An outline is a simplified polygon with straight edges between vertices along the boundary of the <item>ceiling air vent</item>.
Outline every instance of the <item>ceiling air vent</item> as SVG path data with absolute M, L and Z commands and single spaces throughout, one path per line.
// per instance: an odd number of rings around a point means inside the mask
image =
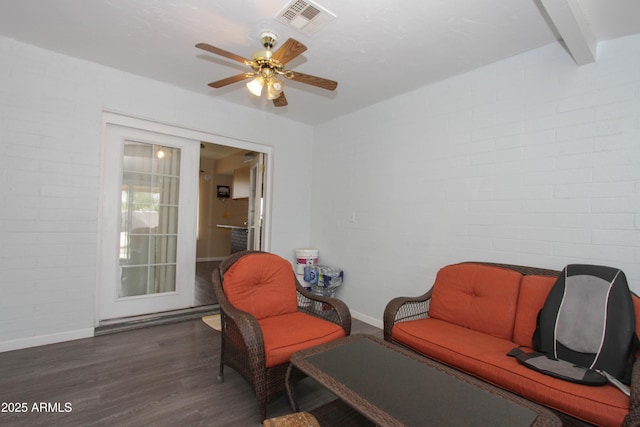
M 319 5 L 309 0 L 294 0 L 286 6 L 280 11 L 276 17 L 279 21 L 302 32 L 307 35 L 314 34 L 325 26 L 336 17 L 333 13 L 325 9 Z

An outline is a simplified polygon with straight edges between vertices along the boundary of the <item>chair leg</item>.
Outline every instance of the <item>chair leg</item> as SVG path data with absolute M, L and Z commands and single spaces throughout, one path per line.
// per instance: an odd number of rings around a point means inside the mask
M 220 357 L 219 374 L 217 379 L 219 383 L 223 383 L 224 381 L 224 368 L 225 352 L 225 348 L 224 329 L 221 334 L 221 344 Z M 222 322 L 224 323 L 223 318 L 224 320 L 224 315 L 221 315 Z
M 224 365 L 221 361 L 219 367 L 219 374 L 217 379 L 219 383 L 223 383 L 224 381 Z
M 263 424 L 266 418 L 266 402 L 259 402 L 261 401 L 258 402 L 260 414 L 260 423 Z

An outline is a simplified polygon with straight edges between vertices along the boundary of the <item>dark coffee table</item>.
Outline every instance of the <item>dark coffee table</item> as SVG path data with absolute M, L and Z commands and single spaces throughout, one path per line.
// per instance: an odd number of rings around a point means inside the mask
M 377 425 L 384 426 L 472 426 L 562 426 L 561 420 L 548 409 L 398 346 L 368 335 L 353 335 L 330 343 L 298 352 L 293 355 L 287 376 L 287 391 L 293 411 L 298 411 L 294 386 L 289 380 L 293 369 L 300 370 L 336 395 L 338 399 Z

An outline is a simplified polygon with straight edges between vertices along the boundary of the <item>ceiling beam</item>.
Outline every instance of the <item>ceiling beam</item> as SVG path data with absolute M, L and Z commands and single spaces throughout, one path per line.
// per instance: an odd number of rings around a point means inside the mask
M 585 16 L 582 10 L 575 0 L 540 0 L 540 1 L 552 22 L 560 34 L 567 48 L 577 65 L 583 65 L 589 63 L 595 62 L 596 58 L 597 41 L 589 26 Z

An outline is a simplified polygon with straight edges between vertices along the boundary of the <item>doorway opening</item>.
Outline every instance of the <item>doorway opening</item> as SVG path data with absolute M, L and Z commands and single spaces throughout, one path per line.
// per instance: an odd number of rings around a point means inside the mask
M 200 158 L 196 259 L 196 287 L 194 295 L 194 306 L 199 306 L 217 304 L 211 284 L 211 274 L 221 261 L 233 253 L 243 250 L 263 250 L 264 190 L 264 153 L 201 141 Z

